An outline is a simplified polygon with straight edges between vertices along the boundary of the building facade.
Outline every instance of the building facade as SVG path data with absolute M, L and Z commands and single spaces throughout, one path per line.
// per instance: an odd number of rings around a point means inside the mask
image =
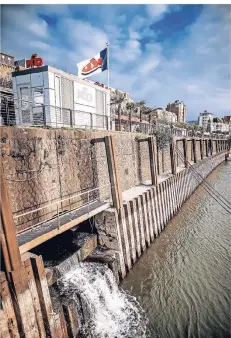
M 170 103 L 168 104 L 166 109 L 167 111 L 175 113 L 177 117 L 177 122 L 184 123 L 186 123 L 187 112 L 187 108 L 183 101 L 176 100 L 174 103 Z
M 200 113 L 199 118 L 199 125 L 203 127 L 206 132 L 207 130 L 207 129 L 210 129 L 213 122 L 214 114 L 209 112 L 206 109 L 204 112 Z M 209 131 L 211 130 L 208 130 Z
M 231 124 L 230 116 L 226 116 L 223 118 L 214 117 L 214 114 L 211 113 L 206 110 L 204 112 L 200 113 L 198 121 L 200 126 L 202 126 L 205 132 L 210 132 L 210 133 L 214 132 L 219 133 L 229 133 Z
M 16 124 L 23 125 L 47 125 L 53 127 L 68 127 L 98 129 L 110 129 L 110 93 L 107 89 L 97 86 L 93 83 L 80 79 L 76 76 L 65 72 L 56 68 L 48 66 L 42 66 L 35 68 L 31 68 L 20 71 L 15 71 L 12 75 L 14 100 L 15 102 Z
M 224 133 L 228 133 L 230 132 L 230 128 L 231 124 L 230 123 L 226 123 L 222 120 L 224 119 L 219 119 L 219 121 L 215 122 L 212 123 L 211 132 Z
M 153 116 L 157 121 L 158 123 L 158 120 L 168 122 L 166 123 L 172 124 L 170 123 L 175 124 L 177 121 L 177 116 L 174 112 L 168 111 L 163 108 L 155 108 L 153 111 Z
M 14 57 L 4 53 L 0 53 L 0 84 L 2 87 L 11 88 L 12 88 L 12 77 L 11 75 L 14 70 L 15 70 L 14 61 Z
M 14 104 L 12 86 L 12 73 L 15 69 L 14 64 L 14 57 L 10 55 L 4 53 L 0 53 L 0 94 L 1 98 L 0 103 L 0 125 L 14 125 L 15 123 L 15 117 Z

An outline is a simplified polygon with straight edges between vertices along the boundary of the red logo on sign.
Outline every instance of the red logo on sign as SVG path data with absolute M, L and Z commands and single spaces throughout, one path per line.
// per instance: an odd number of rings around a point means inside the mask
M 28 68 L 39 67 L 43 65 L 44 63 L 43 59 L 41 57 L 37 57 L 37 54 L 32 54 L 31 58 L 30 60 L 26 60 L 26 67 Z

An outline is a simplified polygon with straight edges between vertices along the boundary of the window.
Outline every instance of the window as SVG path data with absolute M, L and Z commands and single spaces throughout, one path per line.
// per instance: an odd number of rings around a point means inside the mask
M 21 105 L 22 109 L 28 109 L 29 107 L 29 88 L 27 87 L 21 87 L 20 89 L 20 93 Z
M 35 106 L 39 106 L 43 105 L 44 101 L 43 94 L 43 88 L 38 88 L 38 87 L 34 89 L 33 96 L 33 101 Z
M 60 77 L 55 75 L 55 105 L 58 107 L 62 106 L 61 105 L 61 94 L 60 81 Z

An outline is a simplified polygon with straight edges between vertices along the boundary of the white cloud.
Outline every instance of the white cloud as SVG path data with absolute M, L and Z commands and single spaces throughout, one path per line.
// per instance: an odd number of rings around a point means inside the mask
M 47 51 L 51 50 L 52 46 L 51 46 L 48 44 L 41 41 L 33 40 L 34 41 L 29 41 L 28 45 L 29 43 L 29 47 L 30 46 L 34 48 L 39 49 L 39 50 L 47 52 Z
M 160 20 L 168 11 L 169 9 L 168 5 L 162 4 L 158 4 L 156 5 L 147 5 L 146 7 L 146 11 L 149 16 L 156 21 Z
M 157 33 L 150 29 L 150 25 L 154 22 L 163 19 L 165 15 L 181 8 L 164 5 L 152 5 L 143 7 L 147 14 L 140 13 L 129 17 L 129 13 L 121 14 L 118 6 L 113 13 L 103 6 L 100 12 L 101 21 L 88 21 L 73 19 L 67 5 L 63 7 L 63 16 L 61 7 L 51 6 L 45 6 L 44 14 L 56 16 L 57 22 L 55 27 L 50 26 L 36 14 L 36 6 L 6 6 L 3 12 L 3 30 L 2 37 L 4 50 L 20 58 L 30 57 L 31 53 L 38 52 L 44 57 L 45 62 L 76 74 L 76 63 L 92 56 L 103 48 L 108 40 L 110 41 L 110 84 L 114 87 L 129 92 L 134 100 L 146 99 L 151 106 L 165 106 L 169 102 L 178 99 L 184 100 L 188 108 L 190 121 L 196 117 L 199 112 L 205 109 L 210 110 L 219 115 L 227 113 L 231 106 L 230 83 L 230 20 L 229 6 L 205 6 L 197 20 L 186 29 L 187 37 L 171 47 L 171 54 L 166 55 L 162 44 L 156 42 Z M 106 72 L 98 77 L 100 82 L 106 81 Z M 142 39 L 149 37 L 149 43 L 145 45 L 141 44 Z M 42 34 L 36 34 L 40 26 Z M 103 27 L 99 28 L 103 21 Z
M 30 6 L 17 6 L 17 9 L 13 6 L 5 6 L 4 9 L 4 16 L 5 22 L 11 23 L 13 28 L 10 28 L 10 24 L 8 29 L 17 29 L 17 35 L 24 32 L 29 31 L 33 33 L 42 37 L 46 37 L 48 34 L 48 27 L 47 23 L 36 15 Z
M 93 56 L 103 48 L 106 44 L 108 40 L 108 37 L 103 30 L 97 28 L 86 22 L 80 20 L 76 20 L 68 18 L 60 21 L 60 31 L 65 26 L 65 33 L 66 37 L 72 46 L 77 51 L 80 56 L 77 61 L 81 61 L 81 57 L 89 58 Z
M 48 34 L 48 27 L 47 23 L 43 20 L 39 21 L 41 22 L 32 22 L 28 24 L 28 29 L 34 34 L 41 37 L 46 37 Z

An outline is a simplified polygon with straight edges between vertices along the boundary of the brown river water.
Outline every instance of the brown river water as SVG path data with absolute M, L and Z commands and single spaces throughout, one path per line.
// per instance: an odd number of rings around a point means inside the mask
M 137 298 L 148 318 L 151 337 L 168 338 L 225 338 L 231 337 L 231 272 L 230 247 L 231 241 L 231 215 L 226 211 L 200 186 L 185 203 L 178 214 L 170 221 L 167 227 L 142 256 L 122 283 L 122 288 Z M 231 162 L 226 162 L 217 167 L 207 179 L 212 186 L 229 201 L 231 201 Z

